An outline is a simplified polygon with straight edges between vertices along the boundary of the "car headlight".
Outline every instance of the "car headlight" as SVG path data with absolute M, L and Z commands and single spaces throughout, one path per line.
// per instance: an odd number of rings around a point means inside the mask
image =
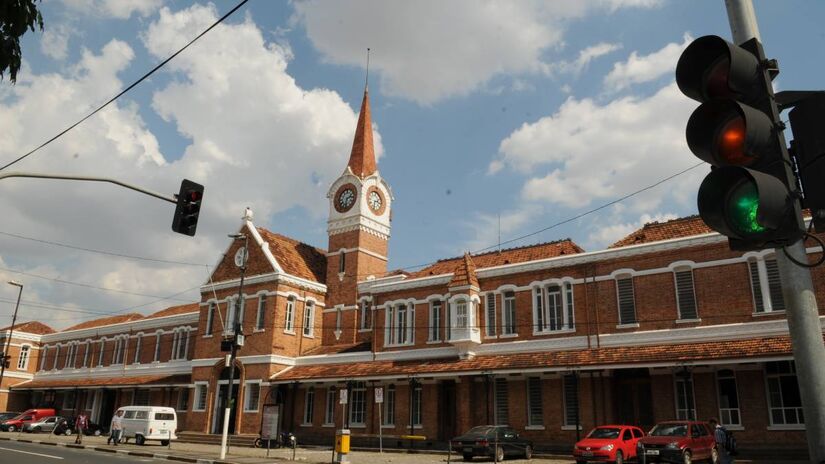
M 609 444 L 600 448 L 598 449 L 605 451 L 612 451 L 614 448 L 614 444 Z
M 671 449 L 678 449 L 679 447 L 679 446 L 678 442 L 672 442 L 668 444 L 667 443 L 666 448 Z

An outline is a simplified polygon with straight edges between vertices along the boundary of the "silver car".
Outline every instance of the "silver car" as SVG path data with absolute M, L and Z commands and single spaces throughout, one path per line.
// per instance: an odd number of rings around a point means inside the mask
M 65 418 L 58 416 L 46 416 L 37 421 L 24 422 L 22 428 L 24 432 L 36 433 L 41 432 L 52 432 L 58 423 L 59 424 Z

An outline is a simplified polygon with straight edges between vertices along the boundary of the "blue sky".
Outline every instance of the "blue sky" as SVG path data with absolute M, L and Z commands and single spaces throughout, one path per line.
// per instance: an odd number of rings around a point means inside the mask
M 346 165 L 364 84 L 366 47 L 371 47 L 370 94 L 381 172 L 394 190 L 390 268 L 403 268 L 496 245 L 499 233 L 504 241 L 540 230 L 653 183 L 697 163 L 684 144 L 683 127 L 696 104 L 680 94 L 672 81 L 676 60 L 690 39 L 709 34 L 730 37 L 723 1 L 627 0 L 559 1 L 383 1 L 297 2 L 254 0 L 112 106 L 13 169 L 111 176 L 172 194 L 183 176 L 206 184 L 205 206 L 195 239 L 170 233 L 172 206 L 109 187 L 38 181 L 5 180 L 0 187 L 0 217 L 13 218 L 0 224 L 0 275 L 25 281 L 24 311 L 58 327 L 113 311 L 147 312 L 198 298 L 195 289 L 166 300 L 160 298 L 197 287 L 206 280 L 207 268 L 102 255 L 16 238 L 11 234 L 121 254 L 211 265 L 219 258 L 246 205 L 256 211 L 255 223 L 320 247 L 326 247 L 327 188 Z M 31 149 L 125 87 L 205 28 L 237 3 L 145 0 L 47 0 L 42 3 L 46 32 L 28 33 L 23 40 L 25 65 L 15 86 L 0 82 L 0 121 L 6 132 L 0 143 L 0 161 L 8 161 Z M 613 207 L 505 246 L 517 246 L 569 237 L 589 251 L 603 248 L 646 222 L 695 214 L 695 191 L 708 168 L 703 166 Z M 814 22 L 825 16 L 825 2 L 791 0 L 754 2 L 767 54 L 780 60 L 780 89 L 820 89 L 825 58 L 825 32 Z M 11 313 L 14 288 L 0 289 L 0 318 Z M 72 285 L 41 277 L 85 284 Z

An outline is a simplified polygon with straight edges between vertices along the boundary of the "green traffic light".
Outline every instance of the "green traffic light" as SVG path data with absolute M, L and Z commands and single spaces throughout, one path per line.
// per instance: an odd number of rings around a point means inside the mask
M 757 187 L 755 183 L 745 181 L 736 186 L 731 193 L 728 199 L 727 211 L 729 212 L 729 219 L 732 227 L 744 236 L 762 233 L 767 230 L 757 219 L 757 214 L 759 207 L 759 195 Z

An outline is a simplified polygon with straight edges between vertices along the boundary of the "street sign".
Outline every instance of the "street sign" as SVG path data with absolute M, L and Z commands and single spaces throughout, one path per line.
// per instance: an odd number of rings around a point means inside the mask
M 264 440 L 273 440 L 278 437 L 279 405 L 264 405 L 263 410 L 263 415 L 261 431 L 261 438 Z
M 383 388 L 381 387 L 376 387 L 375 390 L 375 403 L 379 403 L 379 404 L 384 402 L 383 397 Z
M 348 402 L 348 392 L 346 389 L 342 389 L 340 390 L 339 391 L 339 404 L 347 404 Z

